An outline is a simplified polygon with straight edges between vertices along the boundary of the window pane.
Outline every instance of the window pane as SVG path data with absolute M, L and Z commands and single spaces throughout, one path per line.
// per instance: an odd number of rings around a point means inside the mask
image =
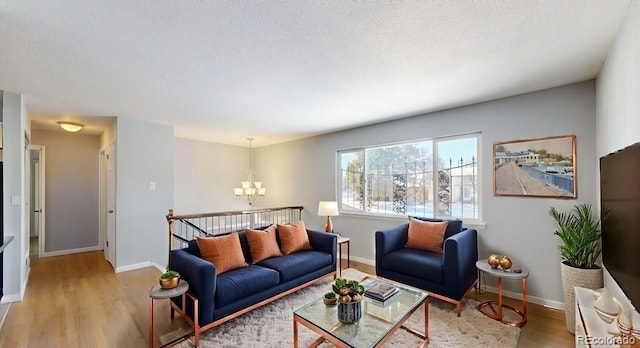
M 364 202 L 364 150 L 357 150 L 359 151 L 341 152 L 339 154 L 339 159 L 341 168 L 340 175 L 341 188 L 340 207 L 343 210 L 363 210 Z
M 419 215 L 423 216 L 433 211 L 432 196 L 429 189 L 432 185 L 432 141 L 421 142 L 366 149 L 366 180 L 365 211 L 379 214 L 414 215 Z
M 401 216 L 421 216 L 425 217 L 479 219 L 481 214 L 478 196 L 479 171 L 478 166 L 478 152 L 480 133 L 468 135 L 433 139 L 424 141 L 337 152 L 340 163 L 339 175 L 340 209 L 357 213 L 387 214 Z
M 438 175 L 437 188 L 436 212 L 435 216 L 439 217 L 478 218 L 478 199 L 477 195 L 478 179 L 477 154 L 478 140 L 476 136 L 438 141 L 436 146 L 438 155 L 437 168 Z

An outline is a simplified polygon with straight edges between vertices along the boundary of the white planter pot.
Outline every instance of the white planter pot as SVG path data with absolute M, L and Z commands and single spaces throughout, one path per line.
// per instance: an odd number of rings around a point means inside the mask
M 575 296 L 574 287 L 578 286 L 591 289 L 603 288 L 603 273 L 602 268 L 594 269 L 582 269 L 569 266 L 561 262 L 561 272 L 563 289 L 563 293 L 565 309 L 565 320 L 567 329 L 571 334 L 575 334 Z

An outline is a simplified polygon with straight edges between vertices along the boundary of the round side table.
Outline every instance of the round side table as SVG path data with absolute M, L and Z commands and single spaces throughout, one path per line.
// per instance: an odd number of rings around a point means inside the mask
M 154 285 L 149 292 L 149 322 L 148 327 L 149 343 L 149 347 L 153 348 L 153 314 L 154 300 L 167 299 L 174 298 L 172 297 L 182 296 L 182 307 L 184 311 L 186 298 L 185 296 L 189 288 L 189 284 L 186 280 L 180 279 L 179 285 L 174 288 L 168 289 L 164 289 L 158 284 Z M 171 317 L 173 320 L 174 314 L 173 307 L 171 307 Z
M 526 285 L 529 272 L 523 268 L 521 273 L 517 273 L 510 270 L 504 270 L 500 268 L 492 269 L 485 258 L 477 261 L 476 264 L 477 269 L 481 272 L 497 278 L 498 280 L 498 297 L 497 301 L 487 301 L 478 305 L 478 310 L 488 317 L 508 325 L 518 327 L 524 326 L 527 322 L 527 304 Z M 503 279 L 522 280 L 522 310 L 503 304 L 502 299 L 502 287 Z M 522 319 L 519 321 L 508 321 L 503 318 L 503 309 L 509 310 L 517 314 Z

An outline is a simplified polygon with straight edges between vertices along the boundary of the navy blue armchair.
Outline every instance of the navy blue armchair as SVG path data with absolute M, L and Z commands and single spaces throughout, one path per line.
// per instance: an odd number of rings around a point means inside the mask
M 457 315 L 460 316 L 462 298 L 473 286 L 477 279 L 477 271 L 475 264 L 478 259 L 477 230 L 473 229 L 462 228 L 462 220 L 448 220 L 448 224 L 444 237 L 443 254 L 405 247 L 407 240 L 409 223 L 407 223 L 387 230 L 377 231 L 375 235 L 376 255 L 376 275 L 428 291 L 430 296 L 455 304 Z M 420 220 L 439 222 L 444 220 L 415 217 Z

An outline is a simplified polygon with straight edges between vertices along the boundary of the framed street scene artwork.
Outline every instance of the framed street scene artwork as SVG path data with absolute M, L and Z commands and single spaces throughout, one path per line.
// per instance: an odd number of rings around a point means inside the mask
M 564 135 L 541 138 L 514 140 L 493 143 L 494 179 L 494 196 L 518 196 L 564 198 L 577 198 L 577 186 L 576 135 Z

